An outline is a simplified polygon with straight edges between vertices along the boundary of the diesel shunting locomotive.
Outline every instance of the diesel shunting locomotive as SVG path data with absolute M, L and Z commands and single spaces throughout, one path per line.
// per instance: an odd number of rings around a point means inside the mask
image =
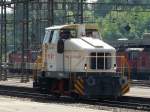
M 110 97 L 119 97 L 123 95 L 129 91 L 129 83 L 130 79 L 128 67 L 125 57 L 121 56 L 116 56 L 116 49 L 111 46 L 103 41 L 100 34 L 99 30 L 97 25 L 91 24 L 70 24 L 68 25 L 53 26 L 45 29 L 45 35 L 42 46 L 42 52 L 36 61 L 37 70 L 34 74 L 34 79 L 33 86 L 39 90 L 47 93 L 61 95 L 85 97 L 91 98 Z M 118 64 L 116 60 L 120 60 Z

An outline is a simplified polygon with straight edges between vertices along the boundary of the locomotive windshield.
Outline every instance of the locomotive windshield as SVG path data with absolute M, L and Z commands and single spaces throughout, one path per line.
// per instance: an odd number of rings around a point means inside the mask
M 77 30 L 75 29 L 61 29 L 60 32 L 60 37 L 63 39 L 76 38 L 77 38 Z M 86 29 L 85 31 L 85 35 L 81 35 L 83 36 L 95 38 L 99 38 L 100 36 L 98 30 L 94 29 Z
M 86 29 L 86 37 L 88 37 L 99 38 L 100 36 L 98 30 L 94 29 Z
M 60 30 L 60 35 L 59 33 L 60 38 L 64 39 L 75 38 L 77 37 L 77 31 L 74 29 L 64 29 Z

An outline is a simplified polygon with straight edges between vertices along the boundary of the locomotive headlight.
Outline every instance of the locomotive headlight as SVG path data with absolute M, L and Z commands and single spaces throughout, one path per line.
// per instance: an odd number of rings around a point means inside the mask
M 84 64 L 84 69 L 87 70 L 87 64 Z
M 113 69 L 116 70 L 117 68 L 116 64 L 115 63 Z

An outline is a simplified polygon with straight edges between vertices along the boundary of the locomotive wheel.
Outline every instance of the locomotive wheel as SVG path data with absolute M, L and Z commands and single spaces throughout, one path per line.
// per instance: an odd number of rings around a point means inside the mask
M 78 100 L 79 98 L 79 94 L 78 94 L 74 92 L 73 91 L 70 95 L 73 99 Z
M 60 93 L 55 93 L 53 94 L 55 98 L 59 99 L 61 95 Z

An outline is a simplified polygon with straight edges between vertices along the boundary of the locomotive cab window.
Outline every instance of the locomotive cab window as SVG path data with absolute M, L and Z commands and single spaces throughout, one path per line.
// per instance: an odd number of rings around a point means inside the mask
M 64 29 L 60 30 L 60 31 L 59 35 L 61 39 L 63 39 L 76 38 L 77 36 L 77 31 L 74 29 Z
M 50 34 L 49 41 L 49 43 L 51 43 L 54 31 L 52 30 Z
M 53 37 L 54 31 L 55 30 L 50 30 L 52 31 L 47 31 L 44 38 L 43 42 L 44 44 L 47 43 L 51 43 Z
M 53 30 L 53 35 L 52 36 L 51 43 L 56 44 L 58 41 L 60 37 L 59 36 L 59 30 Z
M 88 37 L 99 38 L 100 36 L 99 32 L 97 31 L 99 30 L 93 29 L 86 29 L 86 36 Z
M 45 36 L 43 41 L 44 45 L 46 43 L 48 43 L 51 31 L 47 31 L 45 34 Z

